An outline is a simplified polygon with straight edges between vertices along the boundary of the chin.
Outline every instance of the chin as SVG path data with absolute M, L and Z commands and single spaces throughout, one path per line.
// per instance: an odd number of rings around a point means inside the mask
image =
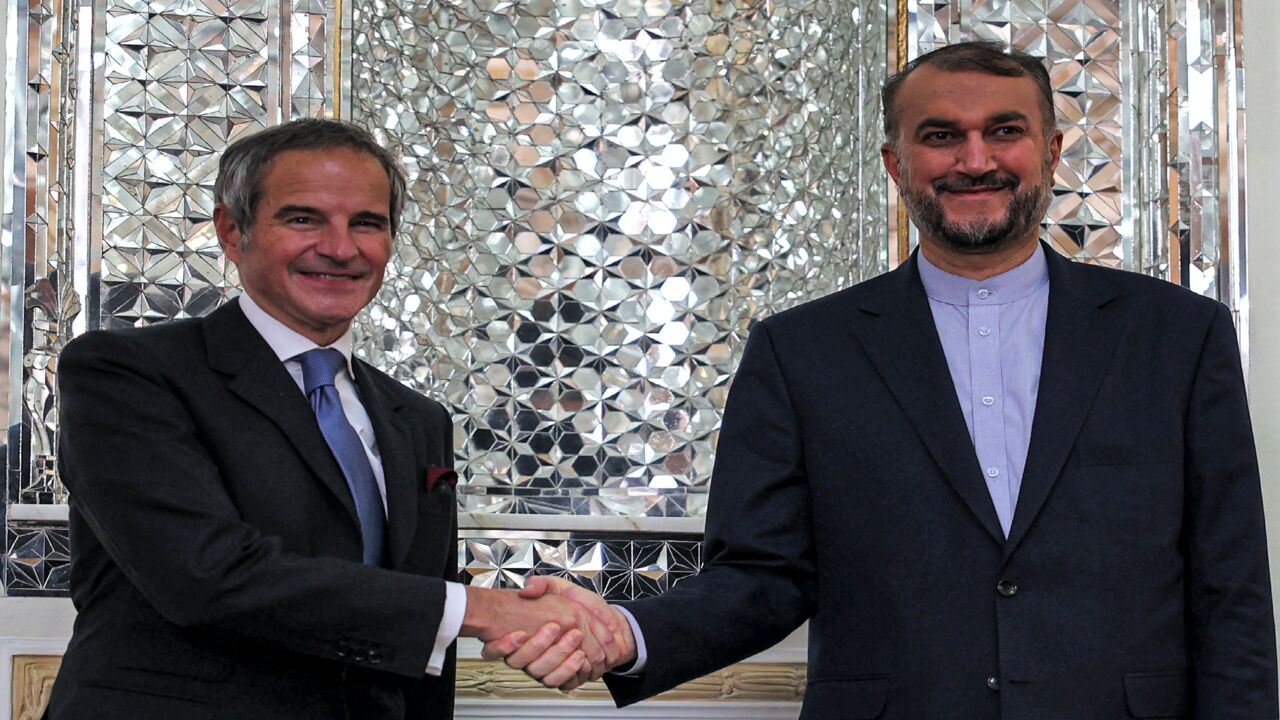
M 946 223 L 956 227 L 968 228 L 997 226 L 1005 224 L 1008 218 L 1007 208 L 1001 208 L 998 212 L 982 213 L 973 213 L 962 215 L 946 214 Z

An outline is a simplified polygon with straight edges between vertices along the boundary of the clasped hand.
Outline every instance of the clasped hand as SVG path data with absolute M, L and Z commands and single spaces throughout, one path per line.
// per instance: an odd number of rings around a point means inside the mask
M 464 619 L 464 634 L 478 637 L 485 642 L 481 656 L 490 660 L 503 659 L 508 666 L 523 671 L 546 686 L 569 691 L 588 681 L 598 679 L 609 669 L 634 662 L 636 655 L 635 644 L 628 621 L 617 608 L 612 607 L 596 594 L 561 578 L 534 575 L 519 592 L 468 590 L 468 618 L 484 618 L 470 627 Z

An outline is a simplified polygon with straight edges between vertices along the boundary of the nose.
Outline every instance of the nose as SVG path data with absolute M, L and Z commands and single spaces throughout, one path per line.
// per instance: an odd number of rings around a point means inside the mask
M 338 262 L 345 262 L 354 258 L 359 254 L 359 250 L 349 227 L 344 223 L 335 223 L 326 229 L 315 247 L 315 253 Z
M 982 133 L 966 135 L 964 141 L 957 146 L 956 155 L 956 169 L 960 172 L 972 176 L 979 176 L 996 169 L 996 165 L 992 149 L 986 141 Z

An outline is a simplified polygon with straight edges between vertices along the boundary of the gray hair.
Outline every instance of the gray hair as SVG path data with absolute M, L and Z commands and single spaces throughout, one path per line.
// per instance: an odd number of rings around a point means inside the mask
M 1044 119 L 1044 133 L 1047 137 L 1057 125 L 1050 77 L 1041 59 L 1026 53 L 1009 48 L 1001 43 L 989 41 L 971 41 L 944 46 L 912 60 L 884 83 L 881 93 L 884 132 L 887 142 L 896 149 L 899 142 L 898 131 L 899 111 L 895 104 L 897 94 L 905 80 L 918 68 L 928 66 L 947 72 L 977 72 L 1006 77 L 1030 77 L 1040 94 L 1042 112 Z
M 219 161 L 219 170 L 214 189 L 215 202 L 223 204 L 240 231 L 242 248 L 247 244 L 261 194 L 262 181 L 272 161 L 280 154 L 288 151 L 345 148 L 373 156 L 387 173 L 391 193 L 389 215 L 392 234 L 396 232 L 406 199 L 406 176 L 398 160 L 392 153 L 380 145 L 368 131 L 353 124 L 337 120 L 308 118 L 277 125 L 239 139 L 226 148 Z

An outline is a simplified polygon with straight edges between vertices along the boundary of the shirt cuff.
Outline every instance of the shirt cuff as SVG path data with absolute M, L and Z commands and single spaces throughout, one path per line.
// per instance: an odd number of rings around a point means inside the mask
M 454 582 L 446 582 L 446 596 L 443 613 L 439 625 L 432 652 L 429 657 L 426 674 L 439 677 L 442 673 L 448 649 L 458 637 L 466 613 L 467 601 L 465 588 L 462 584 Z
M 628 667 L 624 668 L 620 667 L 612 671 L 613 674 L 629 677 L 633 677 L 641 675 L 647 663 L 647 649 L 643 634 L 633 614 L 623 606 L 613 605 L 627 620 L 630 626 L 635 644 L 636 652 L 636 660 Z

